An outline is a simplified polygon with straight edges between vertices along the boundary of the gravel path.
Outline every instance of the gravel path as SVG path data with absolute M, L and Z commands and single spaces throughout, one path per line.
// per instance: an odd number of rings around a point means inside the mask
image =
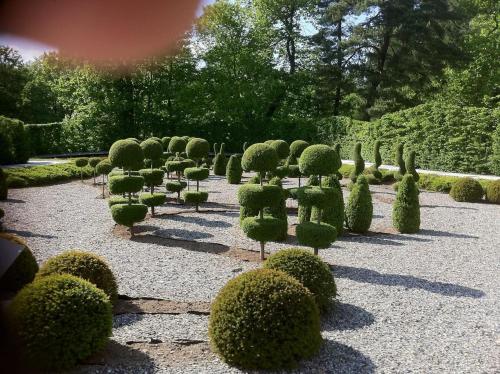
M 322 332 L 325 342 L 320 355 L 311 361 L 304 362 L 297 372 L 312 373 L 494 373 L 500 371 L 499 305 L 500 243 L 500 205 L 457 203 L 444 194 L 422 192 L 420 196 L 422 221 L 421 232 L 415 235 L 394 234 L 391 228 L 391 204 L 396 194 L 388 186 L 371 186 L 374 203 L 373 233 L 368 236 L 347 235 L 319 254 L 332 265 L 339 292 L 339 306 L 323 322 Z M 95 252 L 106 258 L 117 276 L 121 293 L 133 297 L 153 297 L 184 301 L 211 301 L 228 279 L 259 265 L 219 255 L 188 250 L 182 246 L 170 247 L 119 238 L 110 233 L 114 225 L 104 200 L 97 198 L 100 191 L 86 184 L 74 182 L 47 187 L 10 190 L 9 200 L 0 204 L 6 211 L 4 225 L 7 229 L 25 237 L 40 263 L 63 250 L 78 248 Z M 180 207 L 172 204 L 156 209 L 163 216 L 148 219 L 137 226 L 166 237 L 224 244 L 258 251 L 258 244 L 246 238 L 238 228 L 237 186 L 228 185 L 224 178 L 212 177 L 201 186 L 209 192 L 209 203 L 202 207 L 210 212 L 164 215 L 178 211 Z M 125 315 L 115 316 L 113 340 L 122 345 L 129 341 L 144 341 L 158 339 L 164 342 L 181 339 L 208 341 L 206 333 L 208 316 L 187 314 L 173 315 Z M 91 366 L 81 367 L 82 372 L 237 373 L 237 369 L 227 367 L 214 356 L 192 362 L 188 360 L 173 366 L 158 358 L 143 355 L 134 368 Z M 269 243 L 266 248 L 275 251 L 291 244 Z M 289 225 L 295 224 L 295 217 L 289 216 Z

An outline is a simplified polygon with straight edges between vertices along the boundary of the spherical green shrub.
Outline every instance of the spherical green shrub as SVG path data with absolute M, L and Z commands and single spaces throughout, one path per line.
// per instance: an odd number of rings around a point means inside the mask
M 75 161 L 75 165 L 78 167 L 82 168 L 88 165 L 89 161 L 88 158 L 77 158 Z
M 184 170 L 184 174 L 187 179 L 192 180 L 199 181 L 207 179 L 209 176 L 209 169 L 205 168 L 204 168 L 190 167 L 192 168 L 187 168 Z
M 273 185 L 266 185 L 262 186 L 255 184 L 243 184 L 238 190 L 238 198 L 239 204 L 245 207 L 256 209 L 261 209 L 265 207 L 276 206 L 279 202 L 282 197 L 282 190 L 279 186 Z
M 309 143 L 305 141 L 301 140 L 294 140 L 290 145 L 289 152 L 290 150 L 290 155 L 296 158 L 296 159 L 300 158 L 301 155 L 304 150 L 308 147 L 309 147 Z
M 264 218 L 256 217 L 249 217 L 244 219 L 241 224 L 241 228 L 248 237 L 254 240 L 261 242 L 265 242 L 277 240 L 280 234 L 280 229 L 283 224 L 282 220 L 269 216 L 264 216 Z
M 226 169 L 227 165 L 227 159 L 224 152 L 225 152 L 225 143 L 222 143 L 219 151 L 215 156 L 213 162 L 213 166 L 214 174 L 218 176 L 225 176 Z
M 148 210 L 147 206 L 143 204 L 116 204 L 111 207 L 111 213 L 113 218 L 116 223 L 121 225 L 126 226 L 131 228 L 134 223 L 144 220 Z
M 264 144 L 269 145 L 270 145 L 275 141 L 271 139 L 270 140 L 266 140 L 264 143 Z
M 415 182 L 412 174 L 406 174 L 399 184 L 398 191 L 393 206 L 392 215 L 393 225 L 400 233 L 415 233 L 419 231 L 420 227 L 420 210 L 418 189 Z
M 175 137 L 172 137 L 169 143 L 168 150 L 169 152 L 174 153 L 180 152 L 184 152 L 186 147 L 187 143 L 183 138 L 177 136 L 173 136 Z
M 270 256 L 264 264 L 264 268 L 282 271 L 296 279 L 312 293 L 319 308 L 323 312 L 327 310 L 331 304 L 332 299 L 336 297 L 336 285 L 331 271 L 328 265 L 318 257 L 305 250 L 297 248 L 289 248 L 280 251 Z
M 110 173 L 113 169 L 113 167 L 110 162 L 109 159 L 103 159 L 103 160 L 99 162 L 96 166 L 96 170 L 97 174 L 102 175 L 106 175 Z
M 112 194 L 135 193 L 141 191 L 144 185 L 144 177 L 140 176 L 116 175 L 109 178 L 109 184 L 108 188 Z
M 7 270 L 0 278 L 0 291 L 16 292 L 35 278 L 35 275 L 39 269 L 38 265 L 35 258 L 24 240 L 15 235 L 7 233 L 0 232 L 0 239 L 8 240 L 23 247 L 19 255 Z
M 130 140 L 117 140 L 111 147 L 109 151 L 109 159 L 111 163 L 114 167 L 119 167 L 128 170 L 134 169 L 141 164 L 144 158 L 144 153 L 141 147 L 137 142 Z
M 353 186 L 349 196 L 346 208 L 346 223 L 348 228 L 352 231 L 358 233 L 366 233 L 369 229 L 373 216 L 373 205 L 368 183 L 364 175 L 359 175 Z
M 97 168 L 95 167 L 101 162 L 101 158 L 96 157 L 92 157 L 88 159 L 88 165 L 93 168 Z
M 163 155 L 163 147 L 161 141 L 156 140 L 152 138 L 150 138 L 140 143 L 140 147 L 142 148 L 144 154 L 144 158 L 150 160 L 159 160 Z
M 207 157 L 210 150 L 210 146 L 207 140 L 200 138 L 191 138 L 186 146 L 186 151 L 187 155 L 190 159 L 197 160 Z
M 44 277 L 56 274 L 69 274 L 87 280 L 106 293 L 113 304 L 118 300 L 118 289 L 115 277 L 109 266 L 104 259 L 92 253 L 76 250 L 70 250 L 62 253 L 56 256 L 51 258 L 42 265 L 37 275 L 37 281 L 40 277 Z
M 485 190 L 486 194 L 486 198 L 488 202 L 494 203 L 496 204 L 500 204 L 500 180 L 496 180 L 488 183 Z
M 254 171 L 264 173 L 276 169 L 279 159 L 277 154 L 275 150 L 266 144 L 260 143 L 256 143 L 247 148 L 242 157 L 241 163 L 243 170 L 248 171 Z
M 354 168 L 350 176 L 351 181 L 354 183 L 357 179 L 360 174 L 362 174 L 365 168 L 365 164 L 364 160 L 361 155 L 361 143 L 357 143 L 355 146 L 354 153 Z
M 169 145 L 171 138 L 172 137 L 163 137 L 161 140 L 164 150 L 168 150 L 169 149 Z
M 239 184 L 241 181 L 243 170 L 241 164 L 241 157 L 237 155 L 231 155 L 229 159 L 229 161 L 226 168 L 226 177 L 229 184 Z
M 121 204 L 127 204 L 130 202 L 129 201 L 128 197 L 117 196 L 113 196 L 108 199 L 108 206 L 110 207 L 114 205 Z M 130 200 L 131 204 L 135 204 L 139 203 L 139 199 L 137 198 L 132 197 Z
M 72 368 L 82 361 L 105 347 L 112 330 L 112 308 L 108 297 L 104 292 L 88 281 L 68 274 L 43 277 L 28 285 L 19 292 L 10 305 L 8 311 L 10 323 L 17 334 L 22 349 L 23 361 L 32 367 L 45 371 L 54 371 Z
M 299 360 L 309 358 L 318 352 L 322 342 L 320 327 L 319 311 L 311 293 L 299 281 L 280 271 L 268 269 L 258 269 L 243 274 L 228 282 L 217 296 L 211 308 L 209 324 L 209 338 L 214 351 L 227 363 L 246 369 L 268 369 L 273 370 L 295 367 Z
M 278 156 L 279 159 L 286 159 L 288 156 L 290 152 L 290 148 L 288 144 L 288 143 L 283 140 L 274 140 L 270 145 L 276 152 Z
M 406 172 L 411 174 L 412 175 L 415 182 L 419 182 L 419 175 L 416 170 L 415 165 L 416 152 L 414 151 L 410 151 L 407 156 L 405 162 L 405 164 Z
M 399 182 L 406 173 L 406 168 L 403 156 L 404 146 L 402 143 L 398 143 L 396 147 L 395 158 L 396 163 L 399 167 L 399 171 L 395 173 L 395 177 Z
M 296 236 L 299 244 L 312 247 L 317 255 L 317 249 L 323 249 L 329 247 L 331 243 L 335 241 L 337 236 L 337 229 L 329 224 L 323 222 L 319 223 L 313 222 L 304 222 L 296 226 Z
M 301 155 L 299 161 L 299 168 L 302 175 L 328 175 L 335 172 L 335 167 L 338 163 L 338 156 L 332 148 L 326 145 L 319 144 L 317 145 L 313 145 L 306 148 Z
M 0 200 L 6 200 L 8 196 L 8 191 L 7 176 L 5 172 L 4 172 L 2 168 L 0 168 Z
M 455 201 L 462 202 L 477 202 L 481 200 L 483 196 L 484 192 L 482 187 L 480 183 L 476 180 L 469 177 L 464 177 L 466 178 L 461 178 L 454 183 L 451 189 L 449 194 Z

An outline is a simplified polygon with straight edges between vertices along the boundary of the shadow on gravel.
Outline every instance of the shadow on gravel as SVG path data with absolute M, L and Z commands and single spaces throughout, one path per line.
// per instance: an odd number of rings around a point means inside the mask
M 450 206 L 442 205 L 420 205 L 421 208 L 427 208 L 431 209 L 438 208 L 446 208 L 450 209 L 467 210 L 472 210 L 476 211 L 478 210 L 477 208 L 467 207 Z
M 298 371 L 296 372 L 333 373 L 346 373 L 367 374 L 374 373 L 376 368 L 371 359 L 359 351 L 349 346 L 330 340 L 325 340 L 318 356 L 310 361 L 303 362 Z
M 347 232 L 342 236 L 337 239 L 338 242 L 349 242 L 364 243 L 380 245 L 389 246 L 402 246 L 405 244 L 400 242 L 383 237 L 377 237 L 373 235 L 364 236 L 363 235 L 354 234 Z M 383 234 L 388 237 L 393 235 Z
M 120 328 L 125 326 L 129 326 L 143 319 L 144 319 L 144 314 L 118 314 L 113 316 L 113 329 L 115 329 Z
M 375 322 L 375 318 L 373 314 L 360 307 L 347 303 L 337 302 L 327 316 L 322 321 L 322 330 L 329 331 L 335 331 L 354 330 L 366 327 L 374 323 Z
M 81 370 L 74 370 L 78 373 L 84 373 L 89 372 L 96 373 L 109 373 L 111 368 L 112 370 L 122 369 L 116 372 L 154 372 L 155 366 L 153 359 L 148 355 L 138 350 L 124 344 L 121 344 L 111 339 L 104 351 L 88 359 L 78 368 Z M 92 365 L 92 368 L 87 367 Z M 92 369 L 87 371 L 86 369 Z
M 10 198 L 6 199 L 5 198 L 4 202 L 9 203 L 23 203 L 21 204 L 27 203 L 23 200 Z
M 177 229 L 173 229 L 164 228 L 160 229 L 155 229 L 154 234 L 160 237 L 167 237 L 175 239 L 188 240 L 206 239 L 214 236 L 209 233 L 201 232 L 193 230 Z
M 447 237 L 465 239 L 480 239 L 478 238 L 480 237 L 471 235 L 455 233 L 442 231 L 426 229 L 422 229 L 424 230 L 420 230 L 418 234 L 430 236 L 441 237 Z
M 188 223 L 193 223 L 202 226 L 206 227 L 225 228 L 231 227 L 232 225 L 224 221 L 210 220 L 204 218 L 198 215 L 195 217 L 191 216 L 175 215 L 164 215 L 158 218 L 169 219 L 173 221 L 183 222 Z
M 34 233 L 29 231 L 13 230 L 10 229 L 6 231 L 9 233 L 10 233 L 23 237 L 36 237 L 48 239 L 53 239 L 58 237 L 51 235 L 49 235 Z
M 483 291 L 467 287 L 449 283 L 431 281 L 413 276 L 393 274 L 383 274 L 373 270 L 346 266 L 331 265 L 335 277 L 349 279 L 357 282 L 393 286 L 402 286 L 410 289 L 415 288 L 446 296 L 460 297 L 481 298 L 486 294 Z

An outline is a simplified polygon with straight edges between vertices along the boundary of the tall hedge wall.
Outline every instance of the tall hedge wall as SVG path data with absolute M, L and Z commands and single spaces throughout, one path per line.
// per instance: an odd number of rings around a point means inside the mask
M 500 160 L 500 136 L 494 136 L 500 120 L 500 109 L 493 110 L 486 108 L 452 106 L 442 103 L 427 103 L 416 107 L 385 115 L 380 119 L 371 123 L 352 120 L 348 118 L 338 117 L 328 121 L 323 121 L 319 126 L 319 139 L 326 139 L 332 144 L 340 142 L 342 146 L 341 157 L 352 159 L 352 152 L 355 143 L 359 141 L 363 144 L 362 154 L 365 159 L 372 161 L 373 149 L 374 142 L 378 139 L 382 141 L 381 153 L 384 163 L 394 164 L 394 148 L 397 143 L 401 142 L 405 144 L 405 150 L 415 150 L 417 154 L 417 166 L 425 169 L 459 172 L 486 173 L 496 173 L 500 175 L 500 161 L 495 162 L 494 149 L 498 150 L 497 160 Z
M 24 126 L 29 135 L 30 143 L 30 147 L 33 155 L 57 154 L 65 151 L 65 150 L 62 144 L 62 126 L 61 122 L 54 122 L 56 123 L 38 124 L 28 124 Z
M 5 164 L 24 163 L 30 158 L 29 135 L 25 130 L 23 122 L 19 120 L 6 117 L 0 115 L 0 164 Z

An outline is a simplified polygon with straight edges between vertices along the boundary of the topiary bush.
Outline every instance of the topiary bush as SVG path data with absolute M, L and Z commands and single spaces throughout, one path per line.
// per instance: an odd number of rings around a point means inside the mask
M 212 348 L 226 363 L 246 369 L 264 369 L 275 370 L 295 367 L 299 360 L 310 358 L 319 351 L 322 341 L 318 308 L 310 291 L 294 278 L 280 271 L 268 269 L 258 269 L 243 274 L 228 282 L 217 296 L 211 308 L 209 324 L 209 337 Z
M 106 293 L 113 305 L 118 299 L 118 288 L 115 277 L 109 266 L 104 259 L 92 253 L 76 250 L 70 250 L 51 258 L 42 265 L 37 275 L 37 280 L 42 277 L 58 274 L 69 274 L 87 280 Z
M 140 143 L 140 147 L 142 148 L 144 155 L 144 159 L 148 160 L 148 165 L 151 169 L 159 164 L 162 156 L 163 156 L 163 146 L 161 140 L 156 138 L 150 138 Z
M 368 183 L 364 175 L 359 175 L 356 182 L 353 186 L 349 196 L 346 208 L 346 225 L 352 232 L 361 233 L 365 233 L 369 230 L 373 216 L 373 205 Z
M 318 257 L 305 250 L 297 248 L 289 248 L 280 251 L 270 256 L 264 264 L 263 268 L 282 271 L 296 279 L 303 285 L 313 294 L 320 311 L 324 312 L 328 310 L 332 301 L 336 296 L 336 285 L 331 271 L 328 265 Z
M 216 153 L 213 162 L 213 166 L 214 174 L 218 176 L 225 176 L 226 172 L 227 163 L 227 159 L 224 152 L 225 152 L 225 143 L 222 143 L 218 152 L 215 149 Z
M 184 152 L 186 148 L 187 142 L 184 138 L 176 136 L 175 136 L 170 139 L 170 141 L 168 147 L 168 151 L 175 154 L 176 153 L 180 152 L 178 153 Z
M 156 169 L 150 168 L 152 169 L 143 169 L 139 170 L 139 174 L 143 177 L 144 181 L 144 185 L 148 186 L 150 190 L 150 193 L 154 193 L 154 188 L 155 186 L 159 186 L 163 184 L 164 172 L 164 171 L 160 169 Z
M 163 137 L 161 140 L 163 147 L 164 151 L 168 151 L 169 147 L 169 142 L 170 144 L 171 137 Z
M 116 141 L 111 147 L 109 151 L 109 159 L 111 163 L 114 167 L 118 167 L 128 171 L 138 168 L 142 163 L 144 158 L 144 154 L 143 150 L 139 144 L 133 140 L 129 140 L 125 139 Z
M 405 166 L 406 172 L 412 175 L 415 182 L 419 182 L 419 175 L 416 170 L 415 165 L 416 152 L 414 151 L 410 151 L 407 156 L 405 160 Z
M 200 138 L 191 138 L 186 146 L 186 152 L 188 157 L 196 161 L 198 166 L 202 159 L 207 157 L 210 150 L 210 146 L 207 140 Z
M 361 143 L 357 143 L 355 146 L 354 151 L 354 168 L 350 176 L 351 182 L 355 183 L 358 177 L 358 176 L 362 174 L 365 168 L 365 164 L 364 160 L 361 155 Z
M 452 198 L 456 201 L 461 202 L 478 202 L 482 199 L 484 192 L 482 187 L 480 183 L 476 180 L 469 177 L 465 177 L 461 178 L 454 183 L 449 193 Z
M 276 205 L 267 207 L 264 208 L 264 215 L 269 215 L 273 217 L 281 220 L 281 226 L 279 231 L 279 235 L 276 240 L 279 241 L 285 241 L 288 236 L 288 217 L 286 205 L 286 200 L 288 197 L 288 191 L 283 189 L 282 184 L 282 180 L 278 177 L 274 177 L 269 181 L 269 185 L 278 186 L 281 190 L 281 197 Z
M 6 200 L 8 197 L 8 191 L 7 176 L 6 174 L 0 166 L 0 200 Z
M 9 321 L 19 340 L 23 361 L 33 368 L 45 371 L 53 371 L 69 369 L 102 349 L 106 346 L 112 330 L 112 307 L 107 295 L 91 283 L 83 279 L 68 274 L 43 277 L 28 285 L 19 292 L 13 300 L 8 309 Z
M 183 181 L 172 181 L 166 183 L 166 189 L 168 192 L 177 193 L 177 202 L 180 203 L 180 193 L 187 185 L 187 183 Z
M 314 254 L 318 256 L 318 250 L 328 248 L 331 243 L 335 241 L 337 236 L 337 232 L 336 228 L 329 224 L 322 222 L 312 222 L 308 221 L 300 224 L 296 226 L 296 236 L 299 244 L 311 247 L 314 249 Z
M 199 205 L 207 201 L 208 199 L 208 192 L 204 191 L 185 191 L 183 194 L 184 201 L 188 204 L 195 205 L 195 211 L 199 213 Z
M 108 206 L 110 207 L 117 204 L 128 204 L 129 200 L 128 197 L 118 196 L 113 196 L 108 199 Z M 139 199 L 137 198 L 131 198 L 130 202 L 133 204 L 137 204 L 139 203 Z
M 341 166 L 342 168 L 341 148 L 341 146 L 338 142 L 336 145 L 335 143 L 334 149 L 338 157 L 340 166 L 338 168 L 336 172 L 335 172 L 337 177 L 339 181 L 342 180 L 343 176 L 343 175 L 340 171 Z
M 412 174 L 408 173 L 403 178 L 399 184 L 396 198 L 393 204 L 392 215 L 393 226 L 401 233 L 417 233 L 420 229 L 420 214 L 419 195 L 418 188 L 415 182 Z
M 260 179 L 262 185 L 262 178 L 265 173 L 270 171 L 275 170 L 278 165 L 279 158 L 275 150 L 268 145 L 263 143 L 256 143 L 247 148 L 242 157 L 241 163 L 243 170 L 248 171 L 254 171 L 259 173 Z
M 0 291 L 16 292 L 34 279 L 39 268 L 35 258 L 24 240 L 15 235 L 7 233 L 0 232 L 0 239 L 8 240 L 9 241 L 22 246 L 22 249 L 19 255 L 6 271 L 0 278 Z
M 88 159 L 86 158 L 77 158 L 75 161 L 75 165 L 80 168 L 80 173 L 82 183 L 83 181 L 83 168 L 88 165 Z
M 305 141 L 301 140 L 294 140 L 290 145 L 289 152 L 290 150 L 290 155 L 294 157 L 297 161 L 299 159 L 303 151 L 308 147 L 309 147 L 309 143 Z
M 132 193 L 136 193 L 141 191 L 144 185 L 144 179 L 142 176 L 134 175 L 115 175 L 109 178 L 109 189 L 112 194 L 129 194 L 130 199 Z
M 496 180 L 488 183 L 485 190 L 486 200 L 491 203 L 500 204 L 500 180 Z
M 403 156 L 404 145 L 402 143 L 398 143 L 396 147 L 395 158 L 396 165 L 398 165 L 399 169 L 399 171 L 394 174 L 396 180 L 400 181 L 402 178 L 406 173 L 406 168 Z
M 290 148 L 288 144 L 288 143 L 283 140 L 274 140 L 270 145 L 276 152 L 280 160 L 286 159 L 289 156 L 290 152 Z
M 209 169 L 205 168 L 197 167 L 190 168 L 186 168 L 184 171 L 185 175 L 188 180 L 196 180 L 196 191 L 188 191 L 184 193 L 184 200 L 186 203 L 195 205 L 196 212 L 199 212 L 199 205 L 202 203 L 207 201 L 208 197 L 208 192 L 201 192 L 199 189 L 199 182 L 208 178 L 209 176 Z
M 318 221 L 318 216 L 321 212 L 321 221 L 329 224 L 335 227 L 337 231 L 337 236 L 341 236 L 343 233 L 343 227 L 345 215 L 345 209 L 342 190 L 339 181 L 335 175 L 326 176 L 322 181 L 322 185 L 327 195 L 325 207 L 321 210 L 314 206 L 310 209 L 310 221 Z
M 116 223 L 130 228 L 131 235 L 133 236 L 133 224 L 140 221 L 144 220 L 147 213 L 148 207 L 143 204 L 132 204 L 129 200 L 129 204 L 116 204 L 111 206 L 111 213 L 113 218 Z
M 226 177 L 229 184 L 240 184 L 243 172 L 243 170 L 241 164 L 241 157 L 237 155 L 231 155 L 229 159 L 229 161 L 226 168 Z
M 304 175 L 310 175 L 323 176 L 331 174 L 335 171 L 335 166 L 338 165 L 338 156 L 332 148 L 326 145 L 319 144 L 307 147 L 300 156 L 299 163 L 300 172 Z
M 139 197 L 139 199 L 140 203 L 146 205 L 146 206 L 151 208 L 151 216 L 154 217 L 155 213 L 155 207 L 158 206 L 165 204 L 166 200 L 166 195 L 163 193 L 142 193 Z
M 96 157 L 92 157 L 88 159 L 88 164 L 93 170 L 93 182 L 94 186 L 96 184 L 96 180 L 97 170 L 96 168 L 99 163 L 100 161 L 101 163 L 101 158 Z

